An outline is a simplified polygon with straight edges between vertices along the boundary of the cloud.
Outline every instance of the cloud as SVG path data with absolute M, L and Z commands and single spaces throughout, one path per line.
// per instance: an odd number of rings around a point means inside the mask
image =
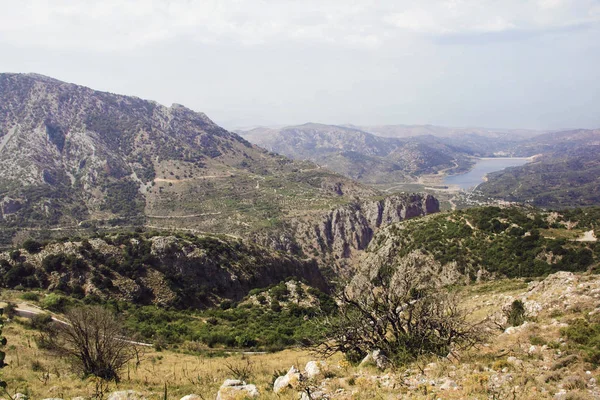
M 600 10 L 595 0 L 475 0 L 419 1 L 285 0 L 92 0 L 0 0 L 0 40 L 17 46 L 41 46 L 47 48 L 71 48 L 107 51 L 128 50 L 170 40 L 189 39 L 204 43 L 239 43 L 251 46 L 265 43 L 293 41 L 325 43 L 356 47 L 376 47 L 385 43 L 414 35 L 445 36 L 531 31 L 541 32 L 598 23 L 600 19 Z

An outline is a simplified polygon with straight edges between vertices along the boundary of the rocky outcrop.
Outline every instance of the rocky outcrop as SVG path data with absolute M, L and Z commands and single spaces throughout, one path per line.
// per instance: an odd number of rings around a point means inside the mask
M 298 387 L 303 377 L 299 370 L 293 366 L 292 366 L 286 375 L 280 376 L 276 379 L 273 385 L 273 392 L 276 394 L 282 393 L 288 389 L 294 389 Z
M 244 382 L 240 380 L 235 380 L 227 379 L 222 385 L 219 390 L 217 395 L 216 400 L 238 400 L 251 398 L 255 398 L 259 396 L 259 392 L 255 385 Z
M 323 260 L 331 261 L 331 257 L 342 267 L 351 263 L 351 259 L 359 251 L 365 250 L 373 238 L 377 230 L 390 224 L 416 217 L 439 212 L 439 201 L 431 195 L 419 194 L 389 196 L 377 201 L 357 201 L 301 221 L 296 219 L 287 225 L 286 229 L 276 232 L 267 232 L 253 236 L 253 240 L 276 249 L 293 253 L 297 253 L 301 250 L 307 255 L 312 255 Z
M 218 304 L 225 299 L 239 302 L 251 289 L 267 287 L 293 277 L 305 281 L 308 285 L 327 291 L 328 285 L 314 260 L 306 260 L 254 245 L 250 245 L 233 238 L 210 236 L 190 236 L 186 238 L 153 234 L 143 235 L 132 234 L 109 236 L 81 242 L 58 242 L 48 244 L 35 255 L 23 250 L 18 259 L 7 253 L 0 253 L 0 278 L 7 287 L 19 286 L 38 287 L 83 295 L 92 295 L 142 304 L 151 304 L 181 308 L 203 308 Z M 17 270 L 20 279 L 3 279 L 14 275 Z

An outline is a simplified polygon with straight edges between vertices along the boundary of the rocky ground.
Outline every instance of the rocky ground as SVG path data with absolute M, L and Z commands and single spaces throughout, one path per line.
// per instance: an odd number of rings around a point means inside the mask
M 152 377 L 143 374 L 125 381 L 104 397 L 112 400 L 129 399 L 164 399 L 164 394 L 157 380 L 163 374 L 172 383 L 167 398 L 186 400 L 216 398 L 220 400 L 249 398 L 286 399 L 399 399 L 600 399 L 600 389 L 597 384 L 600 372 L 594 364 L 590 363 L 578 346 L 565 335 L 565 329 L 581 318 L 594 323 L 600 310 L 600 276 L 559 272 L 544 279 L 527 282 L 520 280 L 506 280 L 474 285 L 460 290 L 465 306 L 471 308 L 473 321 L 481 320 L 487 316 L 488 339 L 477 348 L 443 358 L 427 358 L 402 368 L 378 369 L 376 355 L 358 366 L 352 366 L 341 357 L 321 361 L 307 352 L 288 352 L 248 356 L 244 358 L 206 359 L 184 353 L 161 352 L 146 358 L 144 370 L 156 371 Z M 504 311 L 516 299 L 524 302 L 527 320 L 519 326 L 508 326 Z M 196 380 L 190 379 L 189 367 L 182 368 L 194 359 L 203 366 Z M 64 376 L 54 382 L 56 393 L 73 393 L 67 389 L 70 381 Z M 241 365 L 253 365 L 248 376 L 241 379 L 231 371 L 240 371 Z M 9 387 L 24 387 L 14 383 L 16 367 L 8 372 Z M 6 331 L 10 343 L 19 342 L 11 336 L 12 325 L 8 325 Z M 30 398 L 76 398 L 72 396 L 56 397 L 38 395 Z M 233 370 L 223 366 L 245 361 Z M 35 393 L 47 393 L 53 382 Z M 76 382 L 82 392 L 86 386 Z M 197 395 L 184 397 L 185 391 Z M 14 361 L 15 355 L 8 351 L 9 357 Z

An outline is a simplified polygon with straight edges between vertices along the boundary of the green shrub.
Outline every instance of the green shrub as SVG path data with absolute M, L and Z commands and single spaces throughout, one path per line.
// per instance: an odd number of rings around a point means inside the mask
M 70 305 L 70 301 L 67 297 L 63 296 L 53 293 L 51 293 L 44 298 L 41 302 L 42 307 L 51 311 L 56 312 L 64 312 L 69 305 Z
M 27 292 L 20 295 L 21 299 L 28 301 L 39 301 L 39 294 L 34 292 Z
M 524 304 L 521 300 L 514 300 L 510 307 L 506 312 L 507 322 L 512 326 L 518 326 L 522 325 L 525 321 L 526 317 L 526 312 Z
M 45 313 L 41 313 L 33 316 L 30 321 L 30 326 L 34 329 L 38 330 L 45 331 L 52 322 L 52 318 L 51 315 Z
M 568 327 L 561 329 L 561 334 L 566 336 L 570 342 L 574 343 L 576 347 L 583 352 L 585 360 L 595 365 L 600 365 L 600 323 L 592 323 L 583 319 L 578 319 L 571 322 Z
M 39 253 L 43 247 L 43 244 L 35 240 L 31 239 L 27 239 L 23 244 L 22 247 L 30 253 L 33 254 Z

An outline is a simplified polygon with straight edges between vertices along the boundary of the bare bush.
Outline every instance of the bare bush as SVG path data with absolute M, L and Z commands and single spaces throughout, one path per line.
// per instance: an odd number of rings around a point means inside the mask
M 382 271 L 372 280 L 365 279 L 359 284 L 354 283 L 340 292 L 338 296 L 339 308 L 337 315 L 323 318 L 320 322 L 324 334 L 320 341 L 315 344 L 315 350 L 325 356 L 330 356 L 339 351 L 345 354 L 350 361 L 357 362 L 370 352 L 376 349 L 380 350 L 393 365 L 399 365 L 412 361 L 425 354 L 445 356 L 455 351 L 470 347 L 480 342 L 483 338 L 483 330 L 480 324 L 472 324 L 467 321 L 467 313 L 459 305 L 457 296 L 444 290 L 432 282 L 428 277 L 411 270 L 402 270 L 395 273 Z
M 125 338 L 123 324 L 109 311 L 99 306 L 85 306 L 70 310 L 66 314 L 66 323 L 55 325 L 53 333 L 47 337 L 52 342 L 50 348 L 69 358 L 75 368 L 85 376 L 94 376 L 107 380 L 119 381 L 119 371 L 130 361 L 135 358 L 137 353 L 135 344 Z

